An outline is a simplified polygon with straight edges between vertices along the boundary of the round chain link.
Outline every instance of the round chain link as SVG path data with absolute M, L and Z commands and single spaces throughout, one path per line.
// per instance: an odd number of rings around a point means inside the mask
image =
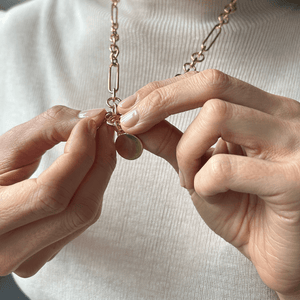
M 224 11 L 219 15 L 218 19 L 219 23 L 215 25 L 211 31 L 202 43 L 200 52 L 193 53 L 191 57 L 191 62 L 188 62 L 184 64 L 183 69 L 184 73 L 186 73 L 190 71 L 196 71 L 196 64 L 199 63 L 203 62 L 205 59 L 204 51 L 205 52 L 209 51 L 218 38 L 220 36 L 223 25 L 225 25 L 229 23 L 229 15 L 234 13 L 237 9 L 237 0 L 232 0 L 230 3 L 225 6 Z M 211 40 L 207 46 L 207 44 L 209 39 Z M 180 74 L 175 75 L 178 76 L 182 74 Z

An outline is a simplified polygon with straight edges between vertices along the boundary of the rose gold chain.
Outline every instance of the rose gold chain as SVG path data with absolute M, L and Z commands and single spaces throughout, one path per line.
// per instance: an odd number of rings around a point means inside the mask
M 119 89 L 119 71 L 120 67 L 118 62 L 119 48 L 116 43 L 119 41 L 119 36 L 117 30 L 119 26 L 118 19 L 118 7 L 117 5 L 120 0 L 111 0 L 112 4 L 111 9 L 111 31 L 110 40 L 111 44 L 109 49 L 111 53 L 110 56 L 111 63 L 109 67 L 108 76 L 108 91 L 113 95 L 107 100 L 107 104 L 111 111 L 106 114 L 106 120 L 107 124 L 111 125 L 116 127 L 118 134 L 124 133 L 123 132 L 120 125 L 120 114 L 117 113 L 117 106 L 121 99 L 116 96 Z M 115 86 L 116 87 L 112 88 L 112 81 L 113 73 L 114 68 L 115 70 Z
M 193 53 L 191 57 L 191 61 L 190 63 L 188 62 L 184 64 L 183 69 L 185 73 L 191 71 L 196 71 L 196 64 L 204 61 L 205 57 L 204 53 L 208 51 L 209 51 L 212 46 L 216 41 L 220 35 L 223 25 L 225 25 L 229 23 L 229 15 L 233 13 L 237 10 L 237 0 L 232 0 L 230 3 L 225 6 L 224 11 L 224 12 L 219 15 L 218 19 L 219 23 L 215 25 L 204 41 L 202 43 L 200 52 Z M 208 45 L 206 44 L 211 43 Z
M 108 78 L 108 91 L 113 95 L 107 101 L 107 105 L 111 108 L 111 112 L 107 113 L 106 117 L 107 123 L 116 127 L 118 131 L 121 130 L 120 121 L 120 116 L 117 112 L 117 106 L 121 99 L 116 96 L 119 89 L 119 71 L 120 67 L 118 62 L 119 48 L 116 43 L 119 41 L 119 36 L 117 30 L 119 26 L 118 19 L 118 4 L 121 0 L 111 0 L 112 4 L 111 9 L 111 34 L 110 38 L 111 44 L 109 49 L 111 53 L 110 56 L 111 63 L 109 67 Z M 225 6 L 224 11 L 218 17 L 219 23 L 215 25 L 211 31 L 202 43 L 200 51 L 192 54 L 191 57 L 191 62 L 184 63 L 183 69 L 185 73 L 191 71 L 196 71 L 196 64 L 204 61 L 205 57 L 204 53 L 209 51 L 220 35 L 223 25 L 229 24 L 229 15 L 233 13 L 237 10 L 237 0 L 233 0 Z M 115 86 L 116 87 L 112 88 L 112 83 L 113 73 L 114 68 L 115 70 Z M 181 75 L 177 74 L 176 76 Z

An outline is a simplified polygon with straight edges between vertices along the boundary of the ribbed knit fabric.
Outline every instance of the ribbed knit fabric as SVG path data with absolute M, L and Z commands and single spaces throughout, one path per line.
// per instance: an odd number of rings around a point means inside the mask
M 170 299 L 174 300 L 193 299 L 252 299 L 277 299 L 276 294 L 264 285 L 252 264 L 241 253 L 211 231 L 197 213 L 187 192 L 180 187 L 178 177 L 168 163 L 145 152 L 141 158 L 133 162 L 120 159 L 107 190 L 100 219 L 82 235 L 68 245 L 33 277 L 26 279 L 14 276 L 21 289 L 33 300 L 104 300 Z M 28 120 L 58 103 L 78 109 L 105 107 L 106 100 L 110 95 L 107 90 L 107 74 L 109 62 L 110 8 L 111 0 L 34 0 L 18 6 L 5 13 L 0 13 L 0 133 Z M 229 0 L 121 0 L 119 5 L 120 63 L 121 68 L 120 97 L 124 98 L 151 81 L 169 78 L 181 71 L 182 65 L 190 59 L 190 55 L 200 49 L 201 42 L 216 23 L 217 17 Z M 277 0 L 238 0 L 238 10 L 230 19 L 230 24 L 224 27 L 222 35 L 201 66 L 201 70 L 215 68 L 270 92 L 300 100 L 300 37 L 299 32 L 300 8 L 290 2 Z M 198 113 L 198 109 L 174 116 L 168 120 L 184 131 Z M 46 168 L 63 152 L 63 143 L 46 154 L 34 176 L 38 176 Z

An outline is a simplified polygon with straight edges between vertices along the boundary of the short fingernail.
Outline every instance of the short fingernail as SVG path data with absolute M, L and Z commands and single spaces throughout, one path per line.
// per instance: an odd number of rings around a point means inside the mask
M 94 109 L 81 111 L 78 115 L 79 116 L 77 117 L 82 119 L 88 117 L 92 117 L 96 116 L 103 111 L 103 108 L 98 108 L 100 109 Z
M 135 93 L 134 95 L 132 95 L 126 98 L 118 104 L 118 106 L 124 109 L 130 108 L 130 107 L 134 105 L 137 99 L 137 97 Z
M 184 177 L 181 171 L 179 169 L 179 175 L 180 183 L 182 187 L 185 187 L 185 182 Z
M 126 127 L 132 127 L 137 124 L 137 123 L 139 120 L 139 115 L 137 111 L 138 110 L 134 110 L 127 113 L 121 117 L 121 124 L 125 126 Z

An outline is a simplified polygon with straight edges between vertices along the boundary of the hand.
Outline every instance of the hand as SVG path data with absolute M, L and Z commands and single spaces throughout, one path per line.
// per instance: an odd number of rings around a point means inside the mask
M 77 237 L 100 217 L 103 195 L 116 163 L 112 129 L 103 124 L 105 113 L 104 109 L 97 115 L 92 118 L 88 117 L 81 120 L 76 116 L 80 112 L 63 106 L 56 106 L 28 122 L 12 129 L 0 137 L 0 275 L 3 276 L 13 272 L 22 277 L 29 277 L 34 275 L 46 262 L 50 260 L 68 243 Z M 37 168 L 42 155 L 56 144 L 67 140 L 64 152 L 55 162 L 36 179 L 28 179 Z
M 252 261 L 265 284 L 277 292 L 281 299 L 300 299 L 300 148 L 300 104 L 294 100 L 270 94 L 239 80 L 215 70 L 209 70 L 199 73 L 188 73 L 179 77 L 147 85 L 132 96 L 119 107 L 119 111 L 127 114 L 122 117 L 122 128 L 129 133 L 139 134 L 148 149 L 168 160 L 177 170 L 176 157 L 178 164 L 182 185 L 188 189 L 197 210 L 209 227 L 219 235 L 234 246 Z M 170 115 L 203 106 L 200 113 L 183 135 L 168 123 L 161 121 Z M 210 148 L 218 141 L 216 148 Z

